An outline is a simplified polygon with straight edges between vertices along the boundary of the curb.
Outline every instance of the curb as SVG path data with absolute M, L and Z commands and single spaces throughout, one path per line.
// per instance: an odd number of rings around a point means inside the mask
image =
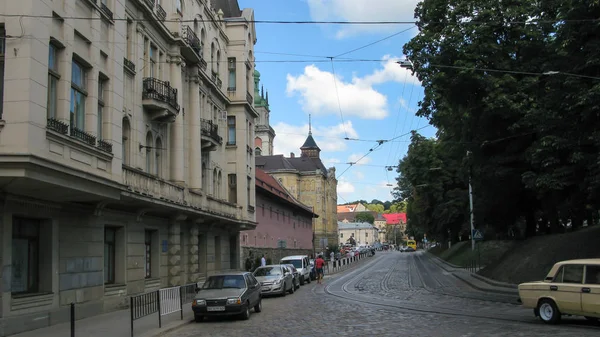
M 426 255 L 427 254 L 431 257 L 432 257 L 441 262 L 449 267 L 456 269 L 463 269 L 462 267 L 452 264 L 433 254 L 426 251 Z
M 518 285 L 506 283 L 499 282 L 485 277 L 478 274 L 472 273 L 471 275 L 475 278 L 490 285 L 498 287 L 502 287 L 504 288 L 518 290 Z
M 484 288 L 476 285 L 472 282 L 461 276 L 460 276 L 456 273 L 452 273 L 454 276 L 471 287 L 477 290 L 490 293 L 494 293 L 504 295 L 511 295 L 518 296 L 518 291 L 507 291 L 495 289 Z
M 174 331 L 179 329 L 187 325 L 194 323 L 194 319 L 190 319 L 192 320 L 184 321 L 180 324 L 175 325 L 168 328 L 166 328 L 155 333 L 150 333 L 142 335 L 142 337 L 156 337 L 163 336 Z

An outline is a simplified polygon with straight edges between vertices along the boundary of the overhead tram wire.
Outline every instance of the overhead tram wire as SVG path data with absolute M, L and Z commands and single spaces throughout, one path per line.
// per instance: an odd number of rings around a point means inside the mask
M 414 28 L 416 26 L 412 26 L 408 28 L 390 35 L 378 40 L 365 45 L 351 50 L 337 55 L 331 58 L 336 58 L 336 59 L 340 57 L 371 46 L 389 39 L 399 35 L 410 30 Z
M 337 81 L 336 76 L 333 59 L 333 57 L 330 57 L 331 66 L 332 70 L 332 74 L 334 83 L 335 90 L 338 104 L 338 107 L 342 124 L 342 128 L 344 132 L 345 136 L 345 139 L 348 139 L 348 136 L 343 115 L 339 93 L 337 85 Z
M 174 22 L 183 23 L 204 22 L 231 23 L 242 22 L 258 24 L 313 24 L 352 25 L 404 25 L 406 24 L 415 25 L 419 22 L 415 20 L 411 21 L 328 21 L 306 20 L 249 20 L 241 18 L 215 19 L 207 19 L 197 18 L 188 20 L 174 19 L 166 19 L 161 22 Z M 570 20 L 558 19 L 552 20 L 530 19 L 528 20 L 500 21 L 478 21 L 474 20 L 457 23 L 446 23 L 446 25 L 495 25 L 502 24 L 506 25 L 511 24 L 534 24 L 566 22 L 573 23 L 595 23 L 600 21 L 600 19 L 576 19 Z M 13 14 L 0 13 L 0 17 L 17 17 L 47 19 L 94 20 L 106 20 L 105 18 L 99 17 L 64 16 L 60 17 L 56 17 L 51 15 Z M 154 22 L 158 20 L 153 18 L 149 19 L 138 19 L 118 18 L 114 17 L 111 21 L 125 21 L 129 20 L 135 22 L 146 22 L 150 21 Z

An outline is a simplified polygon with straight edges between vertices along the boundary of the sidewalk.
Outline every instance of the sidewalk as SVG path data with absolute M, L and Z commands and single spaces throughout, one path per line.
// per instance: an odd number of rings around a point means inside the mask
M 430 260 L 438 266 L 473 288 L 480 291 L 505 295 L 511 295 L 518 296 L 518 286 L 514 284 L 505 283 L 489 279 L 478 274 L 472 273 L 465 269 L 450 263 L 432 254 L 428 253 L 427 254 L 430 258 Z
M 130 310 L 126 309 L 95 316 L 75 321 L 75 337 L 131 337 L 131 329 Z M 184 305 L 183 314 L 183 320 L 181 320 L 181 313 L 177 312 L 169 315 L 161 316 L 162 328 L 159 328 L 158 319 L 158 312 L 134 321 L 134 337 L 155 337 L 174 330 L 182 326 L 193 322 L 193 314 L 191 308 L 191 303 Z M 47 327 L 29 331 L 10 336 L 12 337 L 67 337 L 71 336 L 70 323 L 63 323 Z

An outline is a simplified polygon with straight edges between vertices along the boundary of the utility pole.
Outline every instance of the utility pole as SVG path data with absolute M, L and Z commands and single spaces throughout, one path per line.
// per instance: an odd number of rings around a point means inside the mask
M 471 153 L 471 151 L 467 151 L 467 155 L 469 162 L 469 176 L 468 181 L 469 193 L 470 215 L 471 242 L 472 250 L 473 251 L 475 250 L 474 229 L 474 221 L 473 200 L 473 193 L 471 180 L 472 172 L 472 167 L 470 159 Z

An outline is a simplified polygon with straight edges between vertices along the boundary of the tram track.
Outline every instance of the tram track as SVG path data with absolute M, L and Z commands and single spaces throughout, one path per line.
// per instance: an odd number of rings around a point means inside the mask
M 324 293 L 328 296 L 334 297 L 341 300 L 354 302 L 384 309 L 408 313 L 433 314 L 477 319 L 481 319 L 518 324 L 527 324 L 533 326 L 540 326 L 542 323 L 532 319 L 531 317 L 520 314 L 515 314 L 501 313 L 503 314 L 470 311 L 459 308 L 435 306 L 424 304 L 415 304 L 414 301 L 398 300 L 372 295 L 364 295 L 351 290 L 356 288 L 354 285 L 364 279 L 364 274 L 368 274 L 368 272 L 375 269 L 386 260 L 385 258 L 376 260 L 374 264 L 368 264 L 354 270 L 350 273 L 334 280 L 324 288 Z M 560 326 L 596 330 L 600 331 L 600 327 L 577 324 L 570 324 L 565 322 Z M 473 298 L 455 295 L 453 297 L 464 298 L 462 299 L 473 300 Z M 385 276 L 387 278 L 392 272 L 393 267 Z M 415 268 L 420 278 L 422 276 L 415 266 Z M 439 279 L 434 281 L 443 284 Z M 442 295 L 453 296 L 446 294 L 440 294 Z M 384 283 L 383 279 L 380 284 Z

